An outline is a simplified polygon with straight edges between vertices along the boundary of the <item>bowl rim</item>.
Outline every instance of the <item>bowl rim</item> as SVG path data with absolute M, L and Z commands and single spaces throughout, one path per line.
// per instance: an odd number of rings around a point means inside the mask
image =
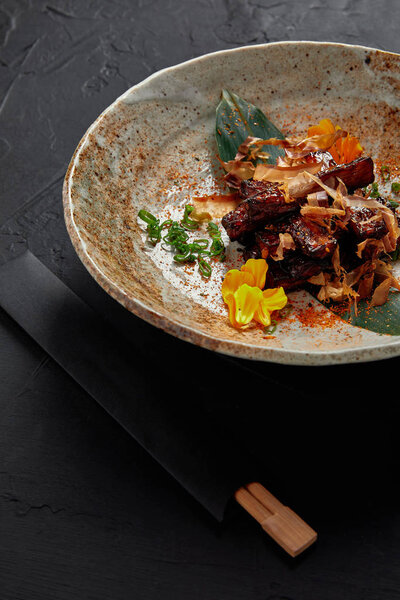
M 208 335 L 205 331 L 191 328 L 174 320 L 173 315 L 167 317 L 139 300 L 132 298 L 104 273 L 86 250 L 85 245 L 74 222 L 72 207 L 71 190 L 73 186 L 73 176 L 78 157 L 92 133 L 107 114 L 133 92 L 147 85 L 153 80 L 168 72 L 227 54 L 240 53 L 256 49 L 265 49 L 276 46 L 292 46 L 327 47 L 343 48 L 394 56 L 400 58 L 400 54 L 362 45 L 325 41 L 291 40 L 241 46 L 215 51 L 160 69 L 125 91 L 103 110 L 82 136 L 71 158 L 64 179 L 62 193 L 64 216 L 67 230 L 77 255 L 96 282 L 111 296 L 136 316 L 178 338 L 207 349 L 231 356 L 281 364 L 305 366 L 321 366 L 367 362 L 394 357 L 400 354 L 400 336 L 393 336 L 392 343 L 337 349 L 308 351 L 276 348 Z

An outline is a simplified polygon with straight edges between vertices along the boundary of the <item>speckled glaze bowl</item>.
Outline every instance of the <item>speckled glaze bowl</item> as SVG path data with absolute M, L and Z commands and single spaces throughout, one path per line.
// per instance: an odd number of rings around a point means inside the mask
M 295 311 L 279 328 L 274 338 L 267 338 L 256 326 L 240 332 L 231 327 L 220 294 L 220 287 L 225 271 L 240 264 L 235 244 L 229 244 L 227 262 L 215 264 L 210 281 L 202 279 L 195 267 L 178 265 L 160 244 L 155 249 L 147 243 L 143 224 L 137 217 L 141 207 L 161 217 L 181 216 L 184 204 L 195 197 L 223 190 L 214 137 L 215 111 L 222 87 L 228 88 L 257 105 L 287 134 L 301 134 L 322 118 L 328 117 L 361 139 L 367 154 L 382 160 L 399 156 L 400 56 L 364 47 L 330 43 L 286 42 L 246 47 L 210 54 L 158 72 L 129 90 L 104 111 L 86 133 L 76 149 L 66 174 L 63 193 L 66 224 L 77 253 L 96 281 L 113 297 L 135 314 L 156 326 L 182 339 L 215 351 L 246 358 L 290 364 L 321 365 L 375 360 L 400 354 L 400 337 L 381 335 L 351 326 L 336 318 L 304 291 L 290 294 Z

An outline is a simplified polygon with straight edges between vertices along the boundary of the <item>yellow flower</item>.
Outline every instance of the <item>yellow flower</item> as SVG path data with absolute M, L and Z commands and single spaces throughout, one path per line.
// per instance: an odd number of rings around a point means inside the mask
M 273 288 L 262 291 L 262 298 L 253 318 L 258 322 L 265 326 L 269 326 L 271 322 L 270 316 L 273 311 L 283 309 L 287 303 L 287 297 L 282 287 L 277 288 Z
M 266 274 L 268 269 L 268 265 L 265 259 L 250 259 L 242 266 L 240 271 L 236 269 L 228 271 L 224 279 L 221 290 L 223 298 L 229 309 L 229 320 L 234 327 L 239 328 L 249 324 L 253 319 L 265 326 L 270 324 L 270 314 L 275 310 L 279 310 L 285 306 L 287 302 L 287 298 L 282 287 L 273 289 L 261 290 L 265 286 Z
M 361 156 L 363 149 L 357 138 L 349 135 L 338 139 L 334 145 L 328 150 L 337 164 L 346 164 Z M 334 126 L 330 119 L 322 119 L 318 125 L 310 127 L 307 134 L 309 137 L 317 135 L 332 134 L 337 130 L 341 129 L 340 126 Z
M 318 125 L 312 126 L 308 129 L 307 137 L 311 137 L 316 135 L 331 134 L 335 133 L 336 129 L 331 120 L 329 119 L 322 119 Z
M 228 296 L 234 294 L 239 287 L 243 284 L 247 284 L 250 286 L 255 286 L 255 279 L 252 273 L 248 272 L 240 271 L 236 269 L 232 269 L 226 273 L 221 289 L 224 302 Z
M 268 269 L 268 265 L 265 259 L 250 259 L 242 266 L 240 271 L 250 273 L 254 276 L 254 285 L 261 289 L 263 289 L 265 285 L 266 275 Z
M 239 328 L 248 324 L 253 318 L 262 298 L 262 291 L 257 287 L 253 287 L 243 283 L 233 294 L 229 294 L 226 300 L 229 308 L 229 317 L 231 324 L 235 327 Z

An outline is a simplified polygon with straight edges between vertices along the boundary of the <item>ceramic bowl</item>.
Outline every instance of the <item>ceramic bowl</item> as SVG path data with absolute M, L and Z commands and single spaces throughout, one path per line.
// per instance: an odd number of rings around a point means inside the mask
M 368 154 L 383 161 L 399 155 L 400 56 L 364 47 L 330 43 L 286 42 L 245 47 L 209 54 L 163 70 L 130 89 L 103 112 L 84 135 L 73 156 L 66 175 L 63 192 L 66 224 L 73 244 L 81 260 L 98 283 L 113 297 L 139 317 L 179 338 L 218 352 L 245 358 L 290 364 L 319 365 L 375 360 L 400 354 L 400 337 L 378 334 L 352 326 L 335 317 L 303 290 L 289 295 L 294 308 L 291 318 L 280 324 L 274 338 L 267 338 L 260 328 L 252 327 L 240 332 L 231 327 L 219 291 L 225 271 L 240 264 L 237 244 L 229 244 L 227 262 L 215 264 L 210 280 L 203 279 L 194 266 L 175 264 L 170 253 L 160 243 L 154 249 L 147 241 L 143 222 L 138 219 L 138 211 L 143 208 L 162 218 L 182 216 L 184 205 L 194 197 L 223 191 L 214 135 L 216 109 L 222 88 L 228 88 L 260 107 L 286 134 L 301 134 L 327 116 L 359 138 Z

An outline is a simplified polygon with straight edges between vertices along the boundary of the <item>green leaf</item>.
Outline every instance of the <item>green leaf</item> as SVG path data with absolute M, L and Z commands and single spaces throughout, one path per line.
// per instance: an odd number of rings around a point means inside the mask
M 238 148 L 243 141 L 249 136 L 256 137 L 263 139 L 273 138 L 284 139 L 284 134 L 273 124 L 266 117 L 261 110 L 232 92 L 225 89 L 222 92 L 221 100 L 216 110 L 216 140 L 220 158 L 224 161 L 228 161 L 234 159 Z M 263 150 L 269 153 L 270 157 L 267 163 L 276 163 L 278 156 L 284 156 L 284 152 L 281 148 L 274 146 L 264 146 Z
M 353 307 L 347 314 L 343 315 L 344 320 L 351 324 L 380 334 L 395 335 L 400 335 L 400 292 L 391 292 L 387 301 L 383 306 L 371 307 L 369 300 L 360 301 L 357 305 L 357 315 Z

